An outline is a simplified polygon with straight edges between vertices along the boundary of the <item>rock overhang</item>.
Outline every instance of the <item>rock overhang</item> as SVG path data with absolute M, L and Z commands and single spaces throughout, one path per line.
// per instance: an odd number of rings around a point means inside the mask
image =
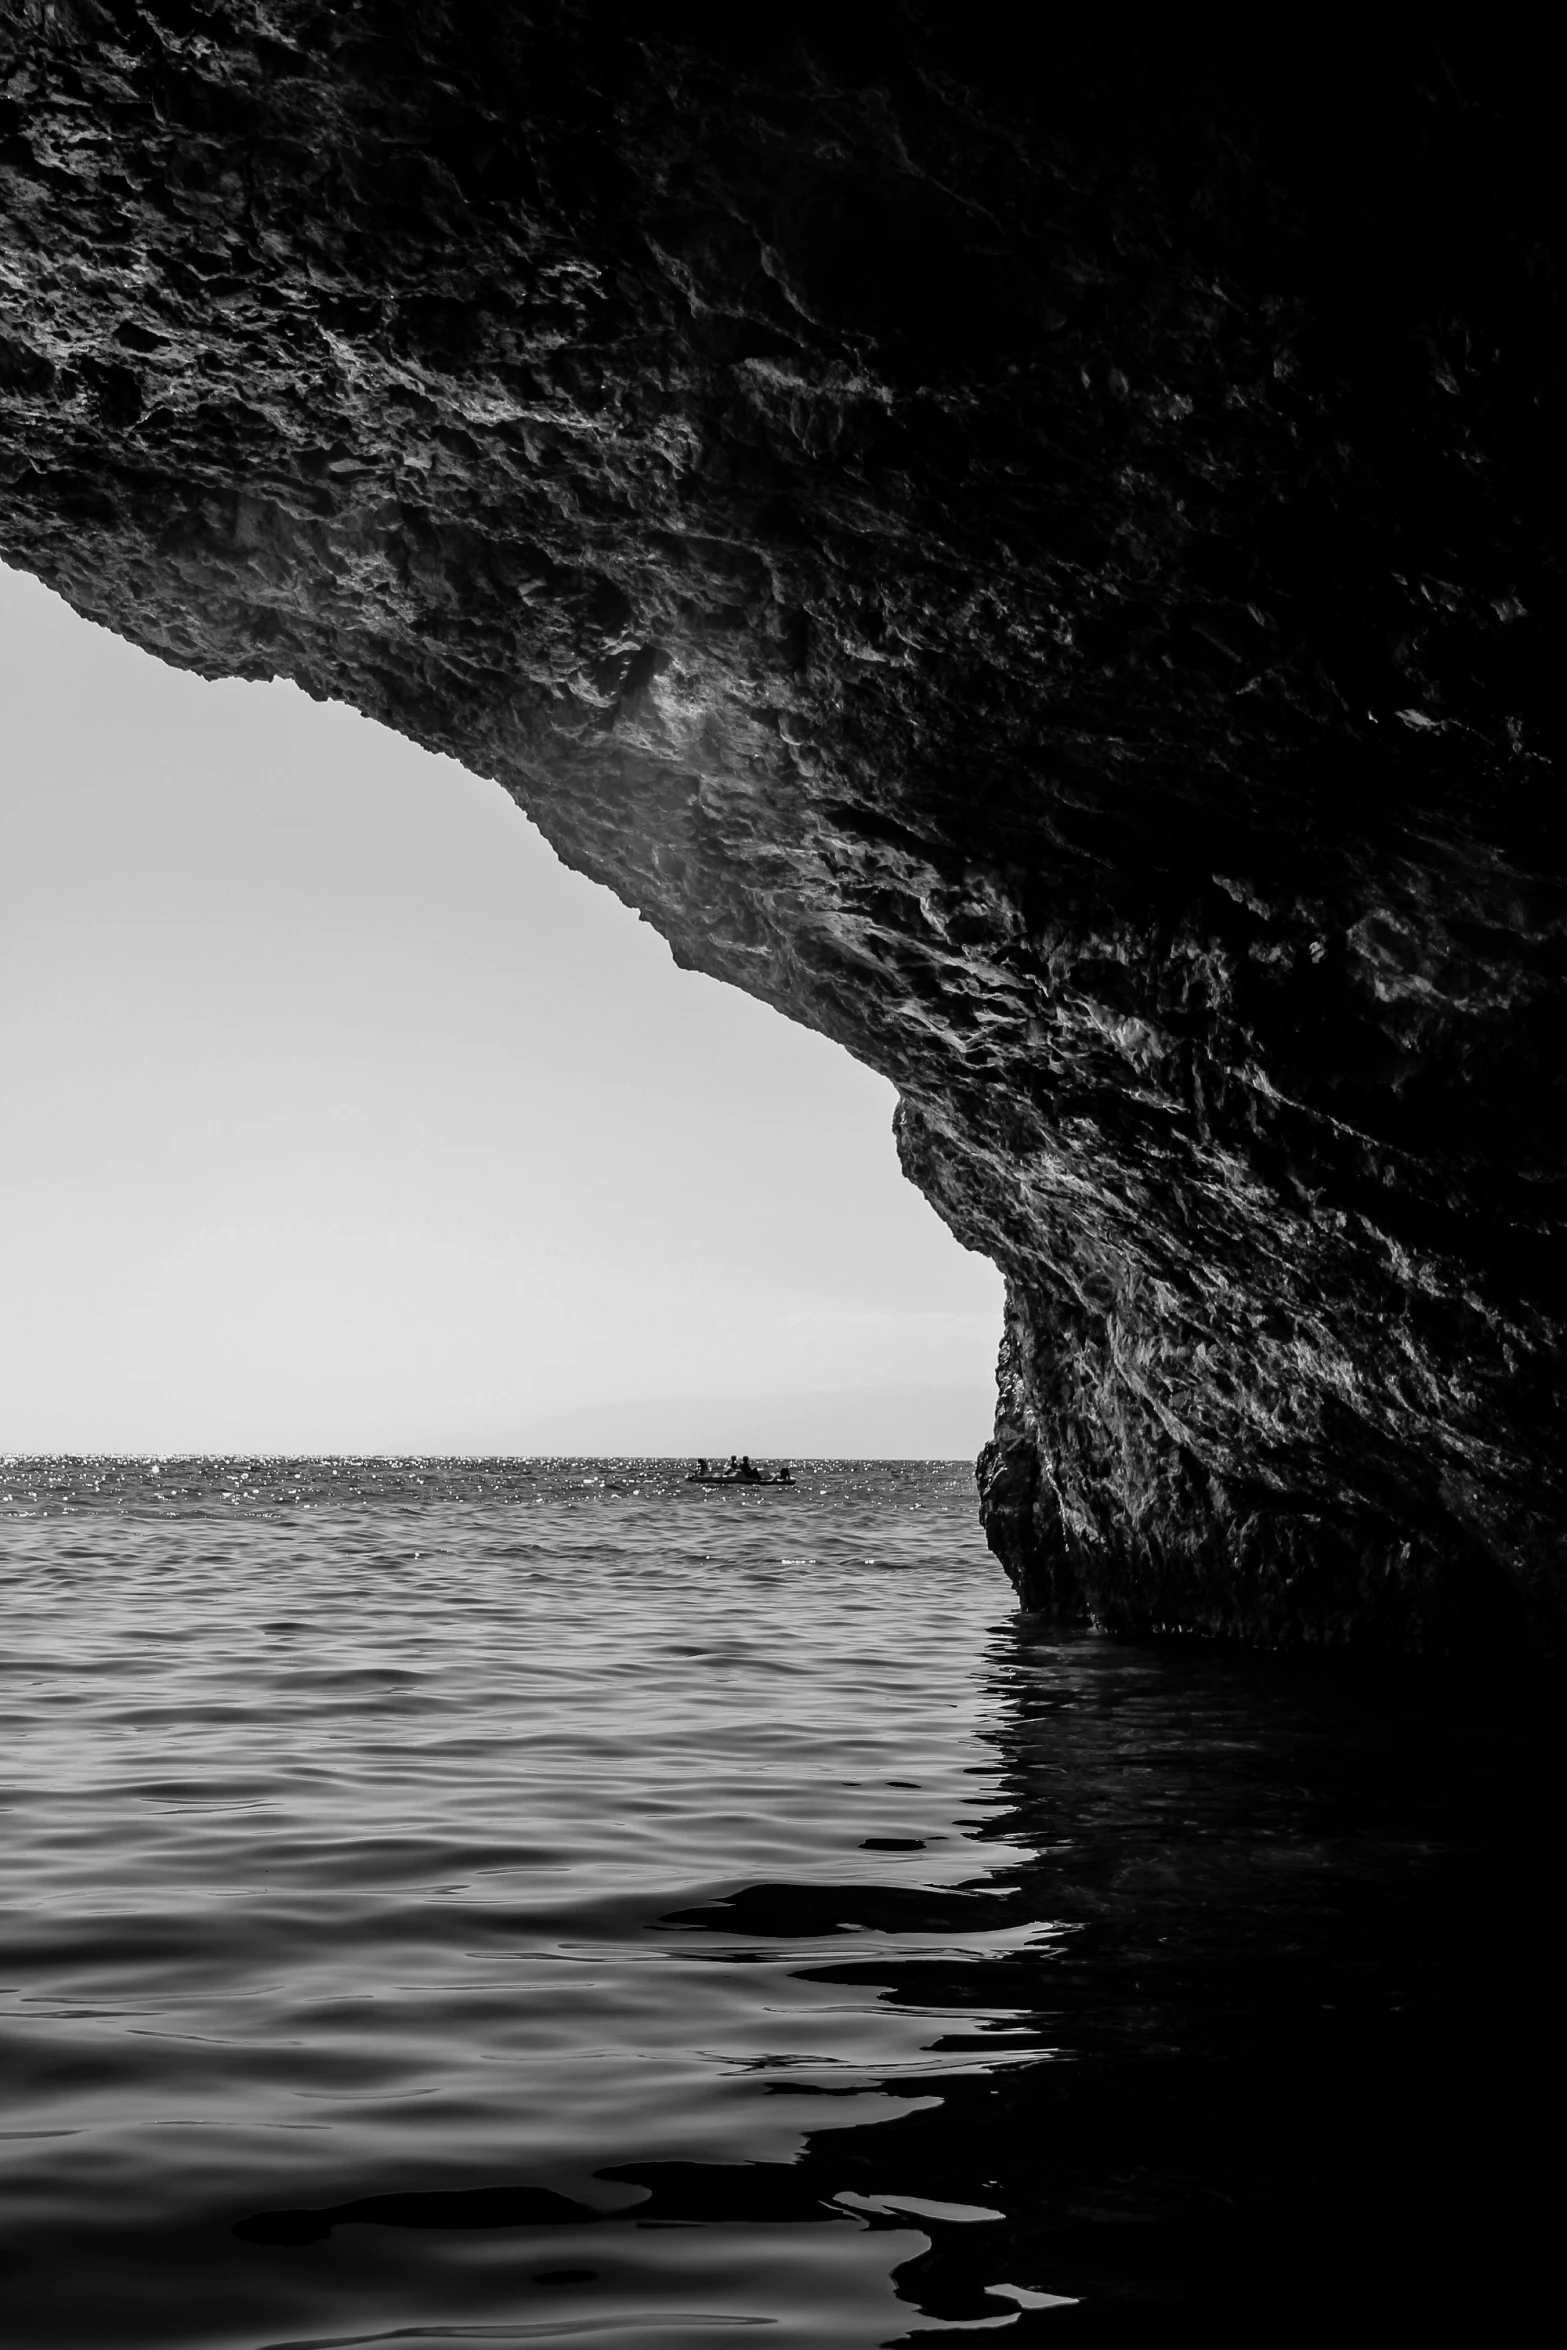
M 1423 1649 L 1562 1641 L 1563 1027 L 1567 894 L 1552 645 L 1560 597 L 1560 271 L 1551 237 L 1549 130 L 1524 57 L 1439 42 L 1366 50 L 1349 85 L 1275 53 L 1074 32 L 1013 48 L 955 7 L 798 11 L 727 29 L 701 10 L 257 0 L 33 0 L 0 29 L 0 551 L 162 656 L 216 674 L 288 674 L 500 779 L 566 855 L 656 922 L 680 956 L 830 1033 L 897 1083 L 904 1167 L 1010 1283 L 997 1438 L 980 1471 L 990 1535 L 1028 1603 L 1122 1627 Z

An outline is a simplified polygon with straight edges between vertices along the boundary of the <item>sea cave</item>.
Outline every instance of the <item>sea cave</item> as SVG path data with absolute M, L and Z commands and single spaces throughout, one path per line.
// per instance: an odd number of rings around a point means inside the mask
M 211 676 L 290 677 L 500 781 L 571 864 L 615 890 L 695 966 L 833 1037 L 897 1085 L 901 1162 L 960 1239 L 1006 1275 L 996 1431 L 978 1466 L 984 1526 L 1025 1607 L 1104 1629 L 1427 1654 L 1563 1650 L 1567 834 L 1557 773 L 1561 322 L 1551 78 L 1525 42 L 1405 31 L 1231 33 L 920 4 L 743 11 L 569 0 L 21 0 L 0 23 L 0 556 L 163 659 Z

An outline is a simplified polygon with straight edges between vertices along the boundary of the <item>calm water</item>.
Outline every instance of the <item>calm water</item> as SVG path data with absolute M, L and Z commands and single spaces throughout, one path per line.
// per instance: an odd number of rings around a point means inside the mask
M 851 2349 L 988 2329 L 1020 2341 L 1169 2340 L 1179 2314 L 1265 2341 L 1302 2316 L 1324 2340 L 1358 2313 L 1501 2324 L 1554 2258 L 1561 2026 L 1557 1921 L 1563 1758 L 1547 1694 L 1054 1636 L 1018 1615 L 976 1532 L 968 1466 L 839 1464 L 807 1472 L 797 1493 L 710 1494 L 649 1463 L 11 1462 L 0 1465 L 6 1641 L 0 1988 L 5 2339 L 19 2350 L 236 2350 L 379 2342 L 593 2345 L 593 2350 Z

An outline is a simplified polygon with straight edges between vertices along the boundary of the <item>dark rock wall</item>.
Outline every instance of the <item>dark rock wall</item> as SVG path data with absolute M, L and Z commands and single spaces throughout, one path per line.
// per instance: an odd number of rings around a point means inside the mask
M 1553 81 L 1543 55 L 1426 39 L 1294 50 L 943 4 L 726 12 L 471 0 L 14 0 L 0 17 L 0 553 L 163 657 L 213 674 L 290 675 L 502 780 L 562 851 L 658 924 L 679 955 L 836 1037 L 898 1084 L 903 1162 L 965 1243 L 993 1255 L 1010 1282 L 997 1437 L 980 1464 L 987 1527 L 1026 1601 L 1115 1625 L 1418 1648 L 1563 1644 L 1564 1025 L 1567 871 L 1557 757 L 1562 477 Z

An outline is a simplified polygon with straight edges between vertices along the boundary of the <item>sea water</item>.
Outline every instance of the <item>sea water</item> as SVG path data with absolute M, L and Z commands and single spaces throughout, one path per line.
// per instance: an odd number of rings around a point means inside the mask
M 1 2332 L 14 2350 L 249 2350 L 354 2343 L 592 2344 L 595 2350 L 845 2350 L 988 2330 L 1019 2340 L 1163 2339 L 1176 2312 L 1271 2339 L 1299 2312 L 1504 2310 L 1549 2238 L 1536 2124 L 1555 2134 L 1559 2000 L 1552 1922 L 1563 1774 L 1550 1697 L 1336 1665 L 1116 1644 L 1023 1618 L 978 1533 L 967 1464 L 810 1464 L 792 1491 L 691 1488 L 674 1462 L 172 1460 L 0 1463 L 5 1766 L 0 1829 Z

